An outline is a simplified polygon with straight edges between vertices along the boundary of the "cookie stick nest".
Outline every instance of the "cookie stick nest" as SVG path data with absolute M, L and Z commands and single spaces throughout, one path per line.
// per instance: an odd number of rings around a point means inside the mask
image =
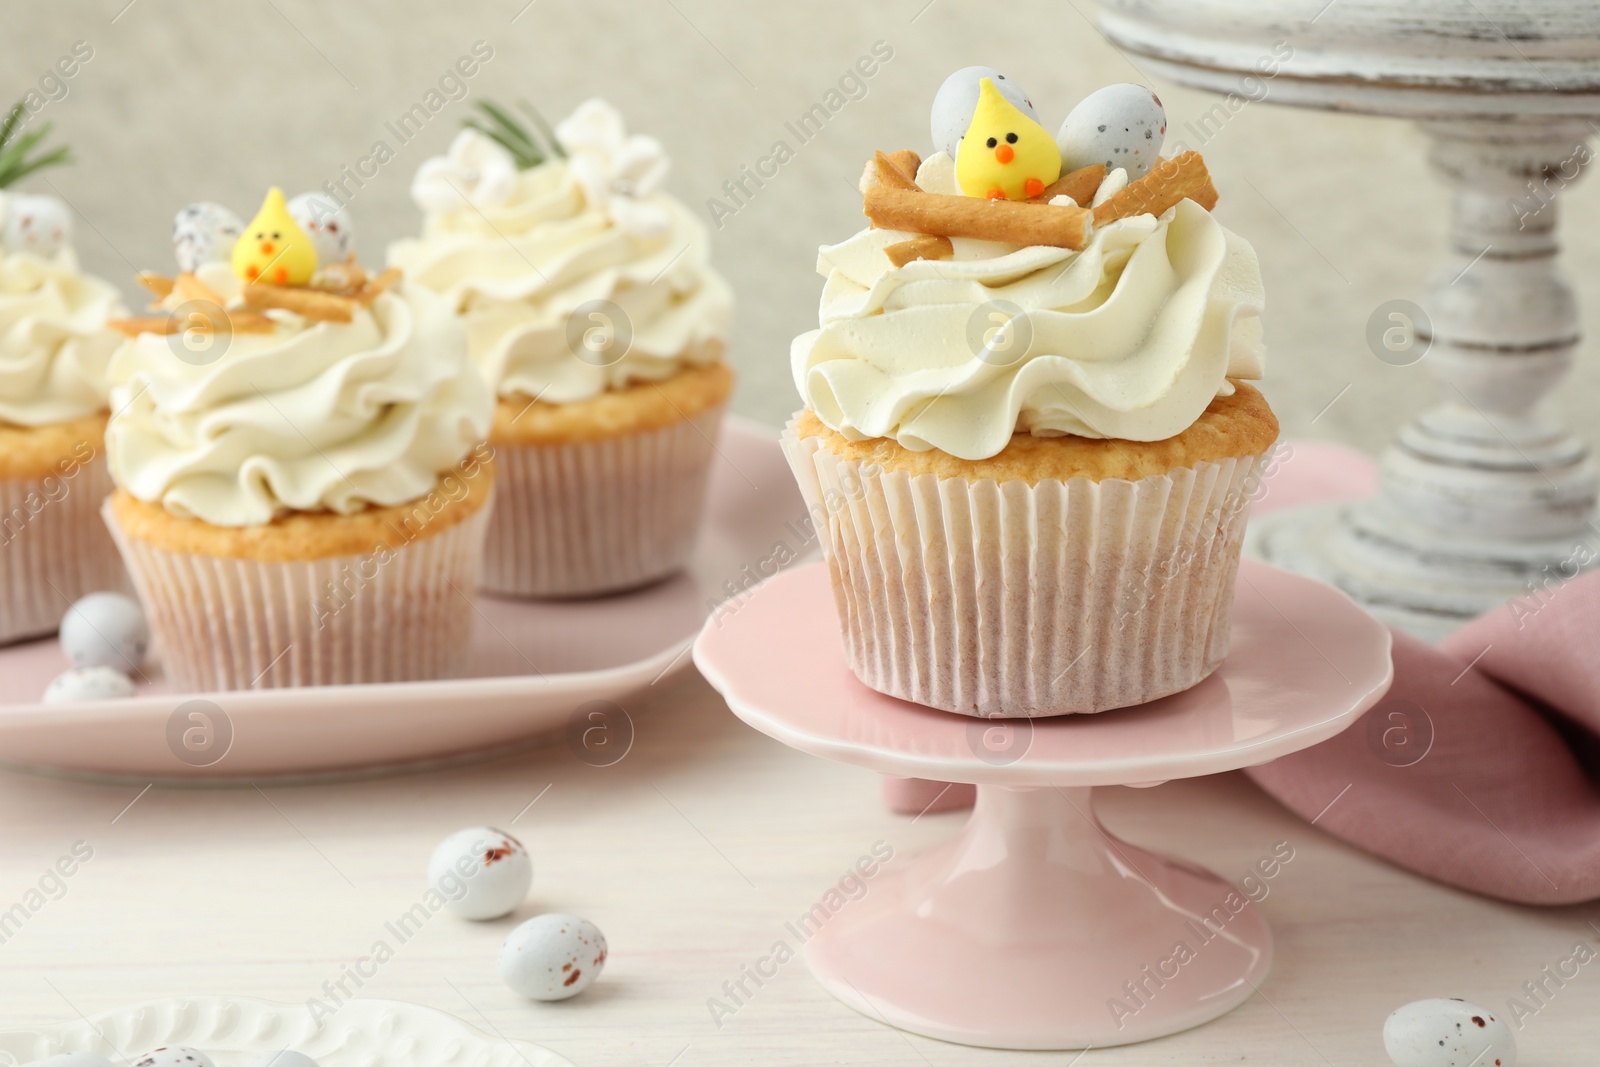
M 875 159 L 878 180 L 865 190 L 865 212 L 876 226 L 942 237 L 962 237 L 1025 245 L 1050 245 L 1078 250 L 1086 246 L 1090 232 L 1091 212 L 1078 207 L 984 199 L 923 192 L 881 151 Z
M 287 310 L 316 321 L 351 322 L 356 308 L 367 306 L 402 277 L 398 268 L 390 268 L 371 278 L 353 260 L 333 282 L 345 286 L 339 290 L 317 286 L 286 286 L 257 283 L 245 284 L 241 297 L 244 308 L 223 309 L 220 316 L 207 311 L 190 309 L 185 318 L 172 314 L 111 320 L 107 325 L 129 336 L 147 333 L 169 335 L 191 330 L 249 333 L 263 333 L 275 330 L 275 321 L 262 312 L 269 310 Z M 183 273 L 172 279 L 152 272 L 141 272 L 137 277 L 141 285 L 163 298 L 175 293 L 186 302 L 199 302 L 223 308 L 224 299 L 192 273 Z
M 1160 215 L 1184 199 L 1191 199 L 1207 210 L 1212 210 L 1219 198 L 1203 159 L 1198 152 L 1188 151 L 1159 162 L 1144 176 L 1130 183 L 1093 210 L 1095 226 L 1103 226 L 1118 219 L 1146 213 Z
M 922 192 L 905 170 L 916 158 L 914 153 L 877 154 L 864 175 L 865 212 L 875 227 L 890 228 L 936 237 L 966 237 L 1022 245 L 1048 245 L 1081 251 L 1094 227 L 1143 213 L 1160 215 L 1184 199 L 1191 199 L 1210 211 L 1219 198 L 1202 157 L 1191 150 L 1158 163 L 1151 171 L 1093 209 L 1049 204 L 1046 199 L 1064 194 L 1081 203 L 1090 198 L 1104 176 L 1103 166 L 1084 167 L 1058 180 L 1031 201 L 988 200 Z M 916 240 L 898 243 L 885 250 L 897 266 L 918 258 L 943 258 L 941 245 Z

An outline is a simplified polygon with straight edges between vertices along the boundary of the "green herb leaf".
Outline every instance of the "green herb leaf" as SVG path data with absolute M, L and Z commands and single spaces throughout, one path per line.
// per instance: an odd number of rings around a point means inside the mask
M 489 101 L 479 100 L 478 106 L 488 118 L 486 122 L 474 116 L 464 120 L 463 125 L 483 134 L 502 146 L 511 154 L 519 169 L 526 170 L 543 164 L 551 158 L 566 158 L 548 123 L 529 105 L 519 100 L 519 107 L 531 115 L 538 129 L 538 134 L 531 133 L 518 119 L 501 107 Z
M 37 156 L 33 153 L 52 130 L 53 123 L 46 123 L 39 129 L 16 136 L 25 111 L 24 102 L 17 102 L 0 125 L 0 188 L 6 188 L 30 174 L 46 168 L 72 162 L 71 150 L 66 146 L 61 146 Z

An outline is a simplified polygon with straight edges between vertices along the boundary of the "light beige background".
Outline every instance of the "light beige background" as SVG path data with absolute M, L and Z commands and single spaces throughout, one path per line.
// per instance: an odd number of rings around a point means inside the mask
M 742 374 L 735 408 L 776 425 L 797 403 L 787 366 L 788 340 L 816 322 L 815 247 L 847 236 L 863 223 L 854 183 L 864 159 L 876 147 L 927 150 L 930 97 L 947 72 L 975 61 L 1000 66 L 1026 87 L 1052 129 L 1079 98 L 1108 81 L 1149 80 L 1163 97 L 1174 131 L 1199 118 L 1216 100 L 1143 75 L 1096 33 L 1092 1 L 816 0 L 791 4 L 726 0 L 556 0 L 379 4 L 273 0 L 246 4 L 198 0 L 76 0 L 6 7 L 0 53 L 6 95 L 17 97 L 82 38 L 95 55 L 34 121 L 53 119 L 79 164 L 26 182 L 25 190 L 63 194 L 80 213 L 77 244 L 85 264 L 126 287 L 135 268 L 170 268 L 169 232 L 173 213 L 189 200 L 214 199 L 249 217 L 267 184 L 281 184 L 291 194 L 319 186 L 386 141 L 397 154 L 352 202 L 363 259 L 379 260 L 387 244 L 420 224 L 406 191 L 417 164 L 445 147 L 475 98 L 528 99 L 556 118 L 589 95 L 605 95 L 625 112 L 634 130 L 658 135 L 675 158 L 669 187 L 707 217 L 704 202 L 781 139 L 798 144 L 784 126 L 817 102 L 880 39 L 894 58 L 744 207 L 711 233 L 716 258 L 740 295 L 732 354 Z M 1363 339 L 1366 322 L 1379 303 L 1418 296 L 1443 247 L 1447 203 L 1426 169 L 1420 139 L 1407 124 L 1253 104 L 1244 107 L 1203 148 L 1223 197 L 1217 214 L 1258 248 L 1268 283 L 1269 394 L 1291 434 L 1341 439 L 1375 452 L 1402 421 L 1436 395 L 1423 365 L 1393 369 L 1374 358 Z M 404 146 L 387 128 L 479 39 L 495 49 L 464 101 L 449 105 Z M 1600 245 L 1580 238 L 1600 225 L 1600 190 L 1580 182 L 1566 201 L 1567 266 L 1585 306 L 1600 307 Z M 1587 412 L 1600 390 L 1600 371 L 1580 355 L 1578 371 L 1554 402 L 1583 433 L 1596 434 Z M 1352 386 L 1313 426 L 1312 420 L 1347 384 Z

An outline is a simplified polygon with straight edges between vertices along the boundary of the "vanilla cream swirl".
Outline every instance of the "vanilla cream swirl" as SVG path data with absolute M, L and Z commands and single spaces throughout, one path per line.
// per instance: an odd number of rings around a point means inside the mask
M 50 425 L 88 417 L 107 409 L 107 366 L 122 337 L 105 326 L 105 320 L 126 314 L 118 292 L 105 281 L 81 273 L 72 251 L 64 248 L 47 260 L 28 252 L 0 252 L 0 423 L 28 426 Z
M 1193 423 L 1217 395 L 1232 392 L 1228 378 L 1261 378 L 1264 354 L 1260 326 L 1263 286 L 1254 250 L 1187 199 L 1161 216 L 1137 215 L 1098 228 L 1083 251 L 955 238 L 953 259 L 892 265 L 883 249 L 916 235 L 874 228 L 820 251 L 817 270 L 826 277 L 819 328 L 795 338 L 791 351 L 792 374 L 807 404 L 825 424 L 851 439 L 890 438 L 909 450 L 937 449 L 971 461 L 999 454 L 1015 432 L 1150 441 L 1174 437 Z
M 402 282 L 355 312 L 351 323 L 311 320 L 276 310 L 273 333 L 234 333 L 216 359 L 204 351 L 184 354 L 182 338 L 145 333 L 125 342 L 111 363 L 113 417 L 107 435 L 107 453 L 116 484 L 138 499 L 160 503 L 173 513 L 221 526 L 258 525 L 291 512 L 357 513 L 366 507 L 402 504 L 425 495 L 488 434 L 494 398 L 467 359 L 460 325 L 443 302 L 425 289 Z M 232 303 L 240 284 L 225 263 L 202 266 L 200 278 Z
M 466 320 L 469 354 L 499 395 L 566 402 L 583 400 L 636 381 L 666 379 L 688 364 L 710 362 L 721 353 L 731 320 L 731 293 L 725 281 L 709 267 L 707 232 L 680 201 L 659 192 L 638 199 L 662 224 L 640 233 L 621 227 L 584 189 L 569 160 L 554 160 L 518 173 L 505 201 L 475 205 L 462 201 L 455 210 L 428 212 L 422 238 L 400 241 L 391 247 L 388 262 L 405 270 L 409 278 L 440 293 Z M 620 359 L 583 359 L 574 353 L 590 328 L 631 330 L 631 342 Z M 622 309 L 625 326 L 611 321 L 616 315 L 601 300 Z

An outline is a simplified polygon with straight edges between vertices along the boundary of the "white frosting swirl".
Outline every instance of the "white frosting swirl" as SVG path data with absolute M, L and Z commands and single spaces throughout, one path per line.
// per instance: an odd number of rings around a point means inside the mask
M 882 249 L 916 235 L 874 228 L 820 251 L 818 269 L 827 279 L 821 302 L 821 328 L 796 337 L 790 354 L 795 381 L 807 404 L 825 424 L 851 439 L 891 438 L 910 450 L 935 448 L 971 461 L 999 454 L 1015 432 L 1153 441 L 1177 436 L 1197 419 L 1215 396 L 1233 391 L 1227 378 L 1261 378 L 1264 354 L 1259 317 L 1265 296 L 1254 249 L 1187 199 L 1161 216 L 1139 215 L 1101 226 L 1081 253 L 1047 246 L 1018 246 L 955 238 L 953 259 L 893 265 Z
M 147 333 L 127 340 L 111 362 L 113 417 L 107 436 L 107 453 L 116 484 L 139 499 L 162 503 L 169 511 L 220 526 L 259 525 L 290 512 L 355 513 L 370 505 L 396 505 L 421 497 L 488 435 L 494 398 L 466 357 L 461 327 L 442 300 L 420 287 L 400 282 L 345 323 L 308 320 L 289 312 L 273 311 L 274 333 L 235 333 L 220 357 L 200 366 L 177 355 L 181 339 Z M 226 264 L 203 265 L 199 277 L 232 303 L 240 284 Z
M 572 403 L 639 380 L 663 380 L 690 363 L 707 363 L 719 355 L 730 325 L 732 300 L 728 284 L 709 267 L 707 233 L 683 204 L 661 192 L 595 195 L 602 165 L 596 152 L 579 148 L 570 160 L 555 160 L 516 174 L 514 187 L 502 202 L 471 204 L 458 199 L 454 210 L 427 212 L 422 238 L 399 241 L 390 248 L 389 262 L 406 270 L 407 277 L 440 293 L 465 318 L 470 356 L 500 395 Z M 575 342 L 593 326 L 631 333 L 631 341 L 620 359 L 579 359 Z M 634 138 L 618 149 L 613 164 L 619 173 L 659 167 Z M 606 301 L 622 310 L 622 321 L 606 306 L 574 316 L 584 304 Z
M 47 260 L 28 252 L 0 252 L 0 423 L 28 426 L 56 424 L 90 416 L 107 409 L 107 366 L 122 337 L 105 326 L 105 320 L 127 314 L 117 291 L 105 281 L 80 273 L 73 251 L 64 247 Z

